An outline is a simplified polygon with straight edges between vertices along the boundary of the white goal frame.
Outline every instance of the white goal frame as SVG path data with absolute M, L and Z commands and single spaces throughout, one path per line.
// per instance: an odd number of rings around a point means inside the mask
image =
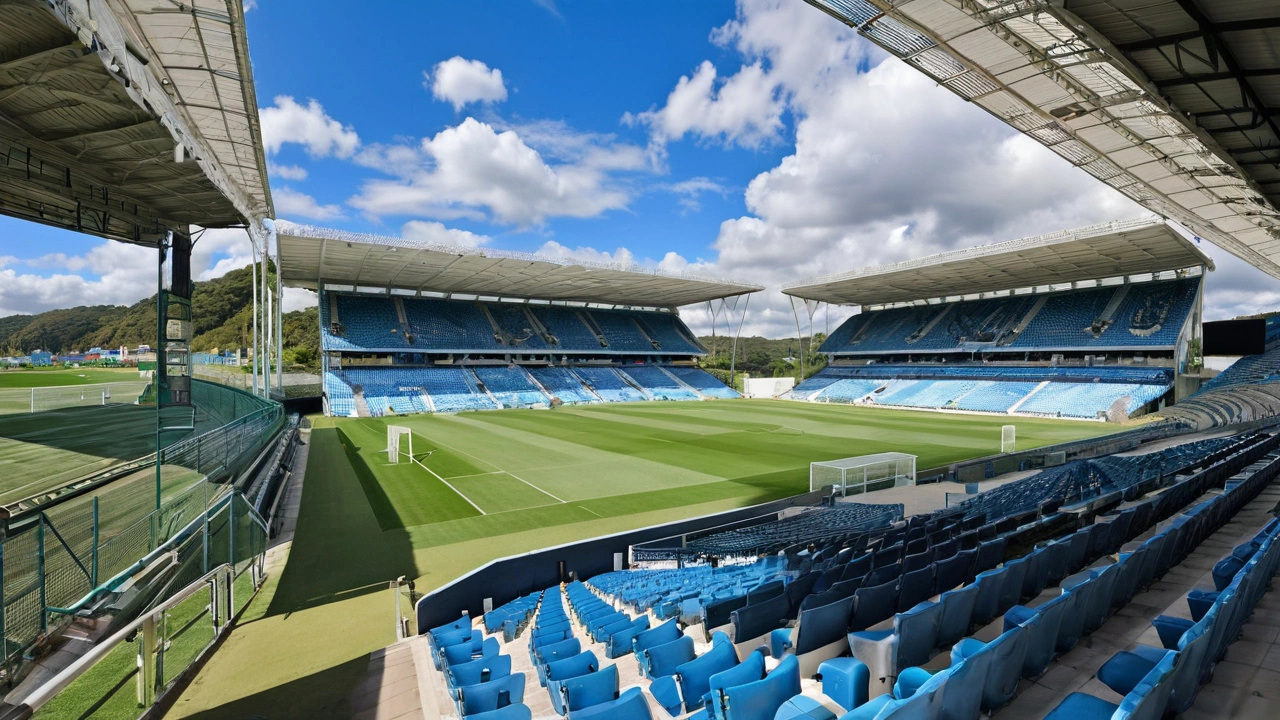
M 411 429 L 405 426 L 387 425 L 387 450 L 388 458 L 391 464 L 397 464 L 400 462 L 401 450 L 401 437 L 408 435 L 408 457 L 412 462 L 415 457 L 413 453 L 413 437 Z
M 830 485 L 843 496 L 869 492 L 872 487 L 892 480 L 894 487 L 915 484 L 917 456 L 896 452 L 888 452 L 810 463 L 810 492 Z
M 1012 425 L 1003 425 L 1001 432 L 1001 453 L 1008 453 L 1015 452 L 1016 448 L 1016 426 Z

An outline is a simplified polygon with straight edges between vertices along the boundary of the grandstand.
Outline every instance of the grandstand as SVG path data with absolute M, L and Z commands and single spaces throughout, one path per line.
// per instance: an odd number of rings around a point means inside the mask
M 1280 562 L 1280 522 L 1263 512 L 1280 494 L 1272 485 L 1280 470 L 1280 435 L 1247 433 L 1079 464 L 1010 483 L 956 507 L 903 518 L 901 506 L 840 505 L 701 537 L 687 548 L 679 567 L 650 554 L 648 564 L 523 593 L 473 620 L 469 617 L 422 631 L 435 665 L 422 672 L 441 714 L 475 717 L 599 717 L 637 719 L 686 716 L 738 719 L 765 717 L 895 718 L 1076 717 L 1080 707 L 1144 707 L 1151 718 L 1207 704 L 1200 690 L 1257 605 L 1277 606 L 1266 589 Z M 1170 571 L 1191 557 L 1213 566 L 1210 590 Z M 1149 623 L 1125 608 L 1150 605 L 1168 612 Z M 691 561 L 712 555 L 739 558 L 727 564 Z M 1046 687 L 1034 683 L 1052 670 L 1057 681 Z M 1128 645 L 1113 645 L 1105 638 L 1121 633 Z M 1097 680 L 1116 694 L 1098 698 Z M 1070 652 L 1078 645 L 1092 647 L 1086 658 Z
M 355 417 L 595 403 L 738 398 L 739 394 L 696 366 L 706 351 L 679 317 L 677 307 L 759 291 L 759 286 L 700 277 L 664 274 L 638 267 L 566 262 L 547 257 L 434 245 L 279 223 L 282 274 L 285 284 L 318 290 L 326 414 Z
M 814 402 L 839 402 L 928 409 L 1117 420 L 1156 410 L 1198 390 L 1199 374 L 1187 371 L 1191 343 L 1200 335 L 1200 307 L 1205 273 L 1214 266 L 1179 230 L 1156 218 L 1100 225 L 808 280 L 785 286 L 784 292 L 804 300 L 859 305 L 861 310 L 834 330 L 818 350 L 829 357 L 828 367 L 795 388 L 789 397 Z

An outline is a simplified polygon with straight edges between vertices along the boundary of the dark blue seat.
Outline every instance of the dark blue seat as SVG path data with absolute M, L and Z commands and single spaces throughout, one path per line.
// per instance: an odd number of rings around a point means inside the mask
M 1071 693 L 1044 720 L 1104 720 L 1119 716 L 1128 720 L 1159 720 L 1167 709 L 1169 697 L 1174 688 L 1169 679 L 1174 670 L 1176 653 L 1169 652 L 1138 684 L 1118 705 L 1084 693 Z
M 972 564 L 977 551 L 962 551 L 950 557 L 936 562 L 935 589 L 940 593 L 948 591 L 968 582 L 971 576 Z
M 996 614 L 1001 614 L 1021 601 L 1025 578 L 1031 563 L 1031 556 L 1026 556 L 1005 563 L 1006 575 L 998 599 Z
M 791 606 L 789 599 L 784 593 L 734 611 L 731 616 L 734 642 L 740 646 L 750 642 L 754 642 L 786 623 Z
M 801 612 L 795 628 L 774 630 L 770 637 L 770 648 L 772 656 L 780 659 L 790 652 L 800 659 L 802 677 L 811 677 L 823 661 L 836 657 L 844 652 L 846 645 L 846 634 L 852 615 L 854 600 L 852 595 L 825 605 L 805 610 Z
M 1055 656 L 1058 636 L 1064 612 L 1071 603 L 1071 596 L 1064 593 L 1033 609 L 1020 605 L 1015 606 L 1005 613 L 1003 629 L 1007 631 L 1018 624 L 1028 627 L 1027 653 L 1024 659 L 1023 672 L 1024 677 L 1035 678 L 1043 674 Z
M 903 612 L 930 598 L 935 594 L 934 587 L 934 567 L 930 565 L 921 569 L 906 573 L 902 576 L 899 588 L 898 611 Z
M 855 599 L 853 617 L 849 628 L 854 631 L 863 630 L 892 616 L 897 604 L 898 582 L 894 580 L 877 586 L 864 586 L 855 593 Z
M 1005 567 L 980 572 L 975 579 L 974 583 L 978 589 L 975 599 L 971 621 L 977 625 L 985 625 L 999 614 L 998 609 L 1001 594 L 1008 572 Z
M 948 648 L 968 634 L 979 586 L 971 584 L 964 587 L 942 593 L 939 602 L 942 607 L 935 647 L 940 649 Z
M 994 568 L 1003 561 L 1007 542 L 1003 537 L 979 543 L 978 550 L 975 562 L 975 574 Z
M 1092 581 L 1068 586 L 1068 580 L 1064 580 L 1062 586 L 1064 595 L 1068 596 L 1068 600 L 1064 601 L 1066 605 L 1060 622 L 1056 644 L 1056 652 L 1060 654 L 1070 651 L 1078 643 L 1084 632 L 1085 609 L 1090 603 L 1096 586 Z
M 1037 596 L 1045 589 L 1048 579 L 1050 552 L 1047 548 L 1041 548 L 1032 552 L 1025 558 L 1027 566 L 1021 589 L 1021 597 L 1029 599 Z
M 1202 670 L 1207 663 L 1207 655 L 1211 638 L 1209 632 L 1216 618 L 1216 613 L 1211 612 L 1208 616 L 1187 631 L 1179 640 L 1176 649 L 1178 655 L 1169 681 L 1172 686 L 1168 709 L 1175 713 L 1184 713 L 1192 707 L 1200 687 Z M 1107 661 L 1097 673 L 1098 679 L 1120 695 L 1127 695 L 1164 657 L 1169 650 L 1140 645 L 1133 652 L 1122 651 Z
M 952 649 L 952 665 L 983 653 L 992 655 L 985 683 L 983 688 L 982 709 L 990 713 L 1008 703 L 1015 693 L 1021 677 L 1028 636 L 1025 627 L 1019 626 L 1003 633 L 988 644 L 972 638 L 965 638 Z

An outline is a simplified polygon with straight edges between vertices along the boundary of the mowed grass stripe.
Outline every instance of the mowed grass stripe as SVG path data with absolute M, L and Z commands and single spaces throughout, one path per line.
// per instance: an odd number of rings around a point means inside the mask
M 505 472 L 450 479 L 450 484 L 489 514 L 507 512 L 545 505 L 561 503 L 558 499 Z

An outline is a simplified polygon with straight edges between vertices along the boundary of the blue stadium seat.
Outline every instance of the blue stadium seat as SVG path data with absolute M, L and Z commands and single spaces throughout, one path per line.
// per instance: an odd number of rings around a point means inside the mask
M 712 702 L 717 711 L 717 716 L 729 720 L 772 720 L 778 709 L 790 698 L 801 693 L 799 663 L 794 656 L 787 656 L 761 680 L 738 685 L 719 688 L 712 690 Z

